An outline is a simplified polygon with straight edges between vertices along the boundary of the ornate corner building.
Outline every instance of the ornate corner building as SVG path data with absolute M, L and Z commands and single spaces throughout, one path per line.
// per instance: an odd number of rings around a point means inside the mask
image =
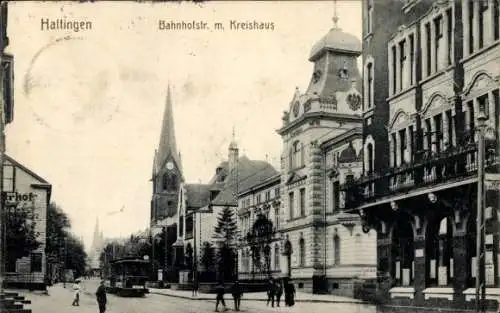
M 426 1 L 422 0 L 390 1 L 363 0 L 363 96 L 363 149 L 365 154 L 363 175 L 348 186 L 346 206 L 359 210 L 366 230 L 373 229 L 377 232 L 377 269 L 380 295 L 388 307 L 406 305 L 425 307 L 427 311 L 447 307 L 458 312 L 462 309 L 474 307 L 475 285 L 478 274 L 476 270 L 476 221 L 478 170 L 478 117 L 482 116 L 487 129 L 485 146 L 484 169 L 487 173 L 498 173 L 499 86 L 500 72 L 500 6 L 498 0 L 470 1 L 462 0 Z M 498 190 L 487 188 L 485 194 L 485 271 L 486 299 L 498 301 L 500 293 L 500 252 Z
M 299 289 L 311 292 L 325 292 L 353 296 L 355 279 L 370 279 L 375 277 L 375 232 L 363 233 L 359 215 L 346 210 L 344 185 L 360 176 L 363 170 L 362 127 L 362 77 L 357 64 L 358 58 L 362 52 L 361 40 L 337 27 L 334 17 L 335 26 L 312 47 L 309 60 L 315 64 L 307 91 L 301 93 L 297 88 L 283 117 L 283 125 L 277 132 L 282 137 L 283 145 L 281 160 L 280 203 L 279 230 L 283 239 L 281 269 L 283 276 L 291 276 L 297 283 Z

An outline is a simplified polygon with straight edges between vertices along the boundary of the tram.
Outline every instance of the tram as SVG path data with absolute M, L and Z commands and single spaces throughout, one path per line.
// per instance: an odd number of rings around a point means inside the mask
M 124 296 L 128 295 L 133 296 L 143 296 L 149 291 L 146 287 L 146 282 L 148 278 L 150 263 L 149 261 L 138 258 L 122 258 L 110 261 L 108 266 L 105 270 L 104 278 L 106 291 L 110 293 L 114 293 L 120 296 Z

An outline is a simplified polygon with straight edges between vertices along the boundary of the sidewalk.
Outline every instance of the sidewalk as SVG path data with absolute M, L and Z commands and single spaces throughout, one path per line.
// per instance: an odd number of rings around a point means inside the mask
M 300 292 L 296 292 L 295 302 L 324 303 L 346 303 L 367 304 L 367 302 L 353 298 L 331 295 L 323 295 Z M 148 288 L 151 294 L 156 294 L 180 298 L 195 300 L 215 300 L 215 294 L 202 293 L 198 293 L 198 295 L 193 297 L 191 291 L 187 291 L 167 289 Z M 266 292 L 256 292 L 252 293 L 244 293 L 242 299 L 242 300 L 261 301 L 267 301 L 267 296 Z

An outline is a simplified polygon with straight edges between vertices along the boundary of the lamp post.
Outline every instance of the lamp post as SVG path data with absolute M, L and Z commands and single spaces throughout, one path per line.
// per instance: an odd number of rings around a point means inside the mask
M 480 107 L 477 119 L 478 147 L 478 162 L 477 199 L 476 236 L 476 283 L 475 287 L 476 297 L 476 312 L 484 312 L 485 288 L 485 221 L 484 217 L 485 203 L 484 180 L 485 146 L 485 132 L 487 116 L 486 115 L 483 108 Z

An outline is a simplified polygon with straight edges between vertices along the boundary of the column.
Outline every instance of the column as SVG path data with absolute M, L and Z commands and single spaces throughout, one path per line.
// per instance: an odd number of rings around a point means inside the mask
M 446 68 L 448 65 L 448 54 L 452 52 L 448 50 L 448 44 L 451 39 L 449 36 L 450 33 L 448 32 L 449 26 L 448 17 L 447 19 L 447 14 L 443 14 L 442 18 L 443 22 L 443 41 L 441 47 L 441 51 L 440 49 L 441 54 L 439 57 L 441 62 L 440 64 L 440 68 Z M 449 59 L 453 59 L 452 55 Z M 451 36 L 453 36 L 453 33 L 451 33 Z
M 452 133 L 451 131 L 452 138 L 450 138 L 451 145 L 455 147 L 456 147 L 456 135 L 455 122 L 455 118 L 456 114 L 454 109 L 452 109 L 451 120 L 450 126 L 452 129 Z
M 396 43 L 396 60 L 395 64 L 396 64 L 395 68 L 396 74 L 396 93 L 398 93 L 402 88 L 400 81 L 401 83 L 401 74 L 402 76 L 400 65 L 401 53 L 400 48 L 398 43 Z
M 389 46 L 388 49 L 388 61 L 389 89 L 389 95 L 393 95 L 394 87 L 393 79 L 394 75 L 393 61 L 392 46 Z
M 419 306 L 423 305 L 425 302 L 425 297 L 423 291 L 426 287 L 426 279 L 427 275 L 426 270 L 426 253 L 425 249 L 426 243 L 426 239 L 425 230 L 420 230 L 422 234 L 416 235 L 414 243 L 415 252 L 414 265 L 414 273 L 418 273 L 414 277 L 414 282 L 415 294 L 414 305 Z
M 389 140 L 390 154 L 389 158 L 390 162 L 390 166 L 393 167 L 395 166 L 395 161 L 393 156 L 394 156 L 395 143 L 392 138 L 392 134 L 390 132 L 389 135 Z
M 449 126 L 450 120 L 448 119 L 448 115 L 446 110 L 445 112 L 442 113 L 443 129 L 443 146 L 440 148 L 443 150 L 448 147 L 450 146 L 450 139 L 448 135 L 449 129 L 450 124 Z
M 469 54 L 469 49 L 470 31 L 469 18 L 468 20 L 469 12 L 469 5 L 468 1 L 462 1 L 462 15 L 463 35 L 463 56 L 464 58 L 468 56 Z
M 434 20 L 431 20 L 430 25 L 431 41 L 430 39 L 431 51 L 431 61 L 430 59 L 431 65 L 431 73 L 434 73 L 436 70 L 437 59 L 436 52 L 436 43 L 435 45 L 436 39 L 436 33 Z
M 490 127 L 495 128 L 496 117 L 495 106 L 496 106 L 495 99 L 493 92 L 493 90 L 490 90 L 488 93 L 488 104 L 489 110 L 488 112 L 489 116 L 488 123 Z
M 479 9 L 480 5 L 481 5 L 479 1 L 473 1 L 473 20 L 472 24 L 473 36 L 473 52 L 476 52 L 479 48 L 479 25 L 480 27 L 479 20 Z
M 422 45 L 421 54 L 422 68 L 421 66 L 422 74 L 422 78 L 425 78 L 427 75 L 427 65 L 428 63 L 427 46 L 429 39 L 427 36 L 425 24 L 422 24 L 421 31 L 421 47 Z M 416 36 L 415 39 L 416 40 Z M 415 42 L 416 45 L 416 41 Z

